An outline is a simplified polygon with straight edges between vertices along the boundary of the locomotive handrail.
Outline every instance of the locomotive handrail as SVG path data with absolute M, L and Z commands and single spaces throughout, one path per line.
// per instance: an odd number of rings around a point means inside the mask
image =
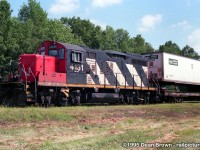
M 158 94 L 160 94 L 160 86 L 158 80 L 156 80 L 157 78 L 152 77 L 152 79 L 156 86 Z
M 25 78 L 25 90 L 27 90 L 27 73 L 26 73 L 24 65 L 21 66 L 23 67 L 22 70 L 24 72 Z
M 37 83 L 36 78 L 33 73 L 30 67 L 29 66 L 29 70 L 33 77 L 34 77 L 35 83 L 35 99 L 37 102 Z

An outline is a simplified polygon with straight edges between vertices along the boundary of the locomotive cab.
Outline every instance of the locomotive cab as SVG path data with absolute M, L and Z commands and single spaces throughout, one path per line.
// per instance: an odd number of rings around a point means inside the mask
M 51 56 L 56 58 L 56 65 L 55 63 L 56 72 L 62 73 L 66 73 L 66 48 L 62 45 L 53 41 L 46 41 L 41 44 L 41 45 L 37 50 L 38 54 L 43 55 Z

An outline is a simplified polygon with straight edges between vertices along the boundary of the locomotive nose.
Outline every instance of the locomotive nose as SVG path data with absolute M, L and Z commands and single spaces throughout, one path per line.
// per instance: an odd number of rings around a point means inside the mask
M 19 59 L 19 69 L 18 67 L 19 74 L 21 78 L 22 82 L 23 81 L 33 82 L 40 72 L 42 72 L 43 68 L 42 64 L 43 62 L 43 57 L 42 55 L 34 54 L 22 54 L 24 55 L 20 55 L 18 61 Z

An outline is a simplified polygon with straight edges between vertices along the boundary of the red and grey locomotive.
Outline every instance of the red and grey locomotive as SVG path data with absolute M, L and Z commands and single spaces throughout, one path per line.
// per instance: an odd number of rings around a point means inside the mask
M 152 86 L 148 79 L 148 74 L 147 59 L 141 55 L 104 50 L 96 50 L 85 47 L 53 41 L 44 41 L 37 49 L 37 54 L 23 54 L 19 56 L 18 65 L 18 78 L 17 82 L 2 82 L 1 85 L 0 94 L 3 99 L 1 103 L 5 105 L 23 105 L 28 103 L 32 103 L 62 105 L 86 103 L 149 103 L 158 100 L 157 97 L 158 92 L 156 87 Z

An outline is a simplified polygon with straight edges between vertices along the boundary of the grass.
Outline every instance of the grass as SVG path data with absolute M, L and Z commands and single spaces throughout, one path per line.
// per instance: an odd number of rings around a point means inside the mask
M 52 109 L 38 108 L 31 107 L 29 108 L 0 108 L 0 122 L 22 122 L 47 121 L 49 120 L 54 121 L 68 121 L 73 119 L 73 117 L 67 114 L 64 110 L 65 109 L 53 108 L 53 112 Z
M 169 104 L 147 105 L 139 105 L 135 106 L 131 105 L 111 106 L 100 106 L 64 107 L 40 108 L 31 107 L 27 108 L 6 108 L 0 107 L 0 149 L 42 149 L 46 150 L 61 149 L 67 149 L 94 150 L 98 149 L 115 150 L 127 149 L 121 145 L 124 142 L 133 142 L 154 143 L 158 142 L 163 143 L 168 143 L 193 142 L 200 143 L 200 121 L 199 123 L 200 115 L 200 103 L 184 103 L 182 104 Z M 177 149 L 177 147 L 173 147 L 172 149 Z M 144 147 L 141 149 L 149 149 Z

